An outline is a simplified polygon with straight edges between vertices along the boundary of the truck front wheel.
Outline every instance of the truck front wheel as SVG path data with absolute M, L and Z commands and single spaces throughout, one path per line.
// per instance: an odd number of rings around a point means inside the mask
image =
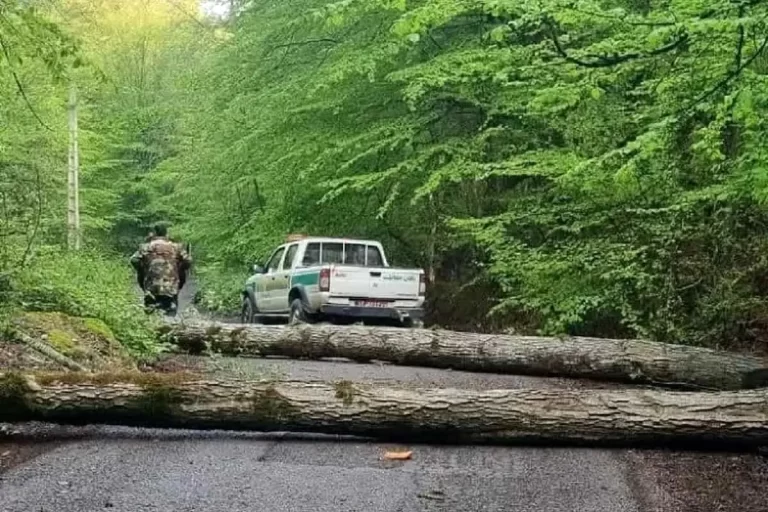
M 245 324 L 249 324 L 256 323 L 257 314 L 258 312 L 250 296 L 246 296 L 243 297 L 241 305 L 241 323 Z

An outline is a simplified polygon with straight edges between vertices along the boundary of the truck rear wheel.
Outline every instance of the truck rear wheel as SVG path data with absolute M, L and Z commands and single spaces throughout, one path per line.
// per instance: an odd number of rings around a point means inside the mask
M 304 306 L 303 301 L 299 298 L 297 298 L 292 301 L 290 309 L 288 325 L 296 325 L 300 324 L 309 323 L 309 317 Z

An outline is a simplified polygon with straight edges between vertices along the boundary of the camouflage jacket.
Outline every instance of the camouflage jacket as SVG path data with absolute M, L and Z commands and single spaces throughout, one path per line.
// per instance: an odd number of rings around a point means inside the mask
M 185 279 L 186 273 L 191 263 L 191 259 L 181 244 L 174 243 L 163 237 L 155 237 L 150 241 L 141 245 L 131 258 L 131 263 L 137 271 L 144 291 L 146 295 L 172 297 L 177 295 Z

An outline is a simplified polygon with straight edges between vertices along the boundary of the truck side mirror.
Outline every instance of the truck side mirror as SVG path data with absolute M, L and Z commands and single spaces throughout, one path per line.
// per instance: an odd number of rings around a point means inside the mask
M 256 274 L 263 274 L 264 272 L 264 268 L 261 266 L 257 264 L 254 264 L 252 268 L 253 273 Z

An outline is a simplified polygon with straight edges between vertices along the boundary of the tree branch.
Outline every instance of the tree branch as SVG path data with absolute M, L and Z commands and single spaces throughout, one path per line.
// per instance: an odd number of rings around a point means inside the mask
M 583 60 L 569 55 L 562 45 L 557 35 L 555 28 L 549 20 L 544 22 L 550 27 L 550 35 L 556 51 L 562 58 L 569 62 L 588 68 L 594 68 L 611 67 L 632 60 L 657 56 L 674 50 L 688 41 L 688 35 L 684 33 L 676 40 L 664 46 L 648 52 L 632 52 L 621 55 L 589 55 L 595 59 L 591 61 Z
M 34 166 L 35 170 L 35 174 L 37 207 L 35 211 L 35 218 L 32 233 L 28 235 L 26 248 L 21 258 L 19 266 L 21 268 L 25 268 L 32 254 L 32 250 L 41 224 L 43 212 L 43 190 L 39 166 Z
M 28 109 L 33 115 L 40 125 L 49 131 L 53 131 L 40 117 L 31 104 L 27 96 L 23 86 L 13 66 L 13 63 L 11 59 L 10 52 L 2 36 L 0 36 L 0 47 L 8 63 L 10 72 L 14 80 L 16 86 Z
M 317 39 L 311 39 L 302 41 L 290 42 L 272 46 L 272 49 L 277 49 L 296 46 L 301 46 L 311 44 L 321 43 L 325 43 L 338 44 L 339 42 L 338 40 L 330 38 L 321 38 Z
M 741 66 L 743 53 L 743 49 L 745 41 L 745 32 L 744 25 L 740 24 L 738 28 L 738 39 L 734 59 L 734 70 L 738 69 Z M 737 102 L 739 95 L 739 90 L 733 96 L 727 110 L 729 116 L 732 116 L 733 110 Z M 739 20 L 744 16 L 745 6 L 743 5 L 739 7 L 738 14 Z
M 580 9 L 572 6 L 566 6 L 569 10 L 590 16 L 606 19 L 632 26 L 658 27 L 671 26 L 677 25 L 678 21 L 630 21 L 625 18 L 621 18 L 607 14 Z
M 768 45 L 768 37 L 766 37 L 759 48 L 754 52 L 752 56 L 730 72 L 721 80 L 711 88 L 687 106 L 681 109 L 678 113 L 678 115 L 690 110 L 709 98 L 727 85 L 741 74 L 744 69 L 745 69 L 760 56 Z M 740 46 L 744 46 L 742 40 L 740 37 Z M 738 52 L 742 52 L 740 48 Z M 741 57 L 739 53 L 739 61 Z
M 739 33 L 739 37 L 737 45 L 736 53 L 734 61 L 734 69 L 738 69 L 741 65 L 742 59 L 743 48 L 745 40 L 745 32 L 743 24 L 740 24 L 738 29 Z
M 178 11 L 197 25 L 202 28 L 206 30 L 211 30 L 212 27 L 208 26 L 195 16 L 191 13 L 190 13 L 185 9 L 173 0 L 168 0 L 168 4 L 169 3 Z

